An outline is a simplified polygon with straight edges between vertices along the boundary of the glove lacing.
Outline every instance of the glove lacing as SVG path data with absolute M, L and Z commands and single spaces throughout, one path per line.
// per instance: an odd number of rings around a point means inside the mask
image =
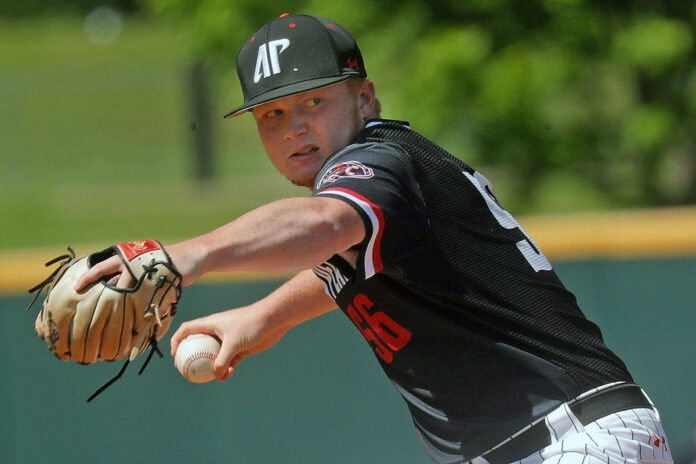
M 148 321 L 141 331 L 141 335 L 133 348 L 129 357 L 125 362 L 118 374 L 93 393 L 86 401 L 90 402 L 114 383 L 121 378 L 131 361 L 149 344 L 150 349 L 146 359 L 138 373 L 141 376 L 156 351 L 160 358 L 164 357 L 158 347 L 157 334 L 157 330 L 162 324 L 159 304 L 154 304 L 154 300 L 158 290 L 162 288 L 168 282 L 177 293 L 177 303 L 181 292 L 181 279 L 169 280 L 165 275 L 159 277 L 149 302 L 146 308 L 152 309 L 156 323 L 153 331 L 148 340 L 143 335 L 149 331 L 153 321 Z M 149 266 L 143 267 L 149 276 L 156 271 L 154 259 Z M 173 304 L 169 315 L 173 317 L 176 312 L 177 305 Z
M 162 317 L 160 313 L 160 306 L 153 303 L 158 290 L 166 283 L 170 283 L 177 293 L 177 303 L 181 294 L 181 278 L 170 280 L 164 275 L 159 277 L 156 287 L 146 308 L 152 308 L 156 322 L 153 332 L 148 339 L 138 340 L 130 355 L 116 376 L 108 381 L 87 398 L 87 402 L 91 402 L 96 397 L 119 379 L 121 378 L 130 363 L 138 355 L 141 350 L 149 344 L 150 350 L 147 357 L 137 375 L 142 375 L 145 369 L 156 352 L 160 358 L 164 357 L 159 349 L 156 335 L 158 327 L 162 325 Z M 33 299 L 25 311 L 28 311 L 34 304 L 43 292 L 54 280 L 59 273 L 75 259 L 75 252 L 71 247 L 67 247 L 69 254 L 61 255 L 47 262 L 44 266 L 48 267 L 59 261 L 64 260 L 47 278 L 35 286 L 28 290 L 28 294 L 36 293 Z M 145 270 L 149 276 L 156 271 L 154 259 L 149 266 L 145 266 Z M 143 334 L 149 331 L 152 322 L 148 321 L 141 332 Z M 169 316 L 174 317 L 177 305 L 173 303 Z M 174 272 L 177 276 L 179 272 Z
M 37 300 L 45 288 L 49 286 L 60 272 L 74 260 L 76 255 L 74 251 L 71 247 L 67 247 L 67 249 L 70 253 L 59 256 L 45 263 L 46 268 L 61 260 L 64 260 L 47 278 L 35 286 L 28 290 L 28 294 L 36 293 L 33 299 L 26 309 L 25 311 L 29 311 L 29 310 Z
M 155 351 L 161 359 L 163 355 L 159 349 L 156 335 L 158 326 L 155 326 L 153 333 L 148 341 L 150 345 L 150 350 L 146 359 L 138 373 L 138 375 L 142 375 L 142 374 L 149 363 Z M 90 402 L 114 383 L 121 378 L 131 361 L 131 356 L 124 363 L 117 375 L 108 381 L 85 400 L 89 403 Z M 134 351 L 139 348 L 138 347 L 134 347 Z

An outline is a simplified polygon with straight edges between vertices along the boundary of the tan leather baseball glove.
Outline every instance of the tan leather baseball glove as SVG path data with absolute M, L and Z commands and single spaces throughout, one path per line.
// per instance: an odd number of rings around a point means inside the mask
M 82 364 L 90 364 L 100 360 L 117 360 L 128 356 L 131 361 L 150 346 L 156 349 L 156 343 L 164 336 L 172 322 L 181 294 L 181 277 L 161 244 L 153 239 L 115 245 L 100 252 L 75 259 L 74 252 L 69 248 L 70 253 L 49 262 L 47 266 L 63 260 L 57 269 L 42 283 L 31 289 L 29 293 L 47 291 L 46 296 L 35 323 L 36 333 L 47 343 L 50 350 L 61 360 L 73 360 Z M 108 281 L 114 276 L 108 276 L 91 284 L 84 291 L 76 292 L 74 286 L 79 277 L 92 266 L 114 255 L 118 255 L 136 283 L 130 288 L 120 289 Z

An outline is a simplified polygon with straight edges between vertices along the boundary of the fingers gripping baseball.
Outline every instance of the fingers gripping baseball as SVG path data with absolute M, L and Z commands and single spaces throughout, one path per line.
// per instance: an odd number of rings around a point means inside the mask
M 215 377 L 221 381 L 232 375 L 240 362 L 248 356 L 259 352 L 271 347 L 283 336 L 285 332 L 266 327 L 261 323 L 252 307 L 245 307 L 214 314 L 209 316 L 184 323 L 171 338 L 171 353 L 174 358 L 180 342 L 190 334 L 203 333 L 217 337 L 221 342 L 221 347 L 214 363 Z
M 232 375 L 236 366 L 243 358 L 246 342 L 245 337 L 240 332 L 240 324 L 235 324 L 235 319 L 240 319 L 238 314 L 231 310 L 184 323 L 171 338 L 172 356 L 175 357 L 179 345 L 183 339 L 192 334 L 201 333 L 214 336 L 221 340 L 221 348 L 214 362 L 215 377 L 221 381 Z
M 229 341 L 231 337 L 227 337 L 227 339 L 223 341 L 220 352 L 214 363 L 214 369 L 217 380 L 224 380 L 233 374 L 236 367 L 250 353 L 240 350 L 244 345 L 244 340 L 239 343 Z

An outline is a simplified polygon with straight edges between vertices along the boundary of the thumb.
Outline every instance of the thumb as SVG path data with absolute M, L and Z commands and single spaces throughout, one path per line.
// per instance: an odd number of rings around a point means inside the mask
M 244 357 L 247 357 L 243 353 L 239 353 L 239 347 L 235 344 L 231 342 L 226 338 L 223 339 L 220 351 L 214 362 L 214 370 L 216 378 L 222 381 L 232 374 L 235 368 Z

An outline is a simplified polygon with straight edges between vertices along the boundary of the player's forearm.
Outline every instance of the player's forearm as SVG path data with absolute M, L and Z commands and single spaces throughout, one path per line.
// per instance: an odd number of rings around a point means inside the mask
M 178 267 L 193 280 L 206 272 L 232 270 L 284 271 L 295 271 L 310 268 L 324 261 L 334 254 L 345 250 L 364 238 L 364 227 L 357 213 L 349 206 L 337 199 L 293 198 L 278 201 L 262 206 L 207 234 L 169 247 Z
M 232 374 L 237 365 L 246 357 L 265 350 L 277 343 L 290 329 L 307 320 L 318 316 L 334 308 L 335 304 L 325 293 L 319 280 L 314 276 L 312 271 L 307 270 L 302 272 L 263 299 L 250 305 L 221 312 L 183 323 L 171 337 L 171 354 L 176 356 L 179 344 L 189 335 L 200 333 L 213 335 L 223 342 L 215 361 L 215 373 L 217 378 L 222 380 Z
M 308 320 L 319 316 L 336 308 L 335 302 L 326 294 L 320 281 L 309 269 L 297 275 L 263 299 L 251 305 L 258 311 L 258 316 L 263 319 L 265 327 L 273 327 L 285 331 Z

